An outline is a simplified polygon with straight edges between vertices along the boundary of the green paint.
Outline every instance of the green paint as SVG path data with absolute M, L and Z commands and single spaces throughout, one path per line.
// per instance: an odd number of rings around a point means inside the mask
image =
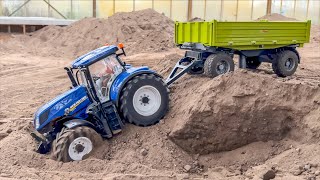
M 301 22 L 269 22 L 265 21 L 261 22 L 222 22 L 215 20 L 208 22 L 175 22 L 175 44 L 182 44 L 186 42 L 195 43 L 201 43 L 207 46 L 230 48 L 238 50 L 272 49 L 289 45 L 298 44 L 301 48 L 304 43 L 309 42 L 310 36 L 311 21 Z

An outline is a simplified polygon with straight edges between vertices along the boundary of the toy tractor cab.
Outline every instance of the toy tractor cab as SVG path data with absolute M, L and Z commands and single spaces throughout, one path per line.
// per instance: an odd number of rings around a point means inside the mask
M 32 133 L 33 137 L 40 142 L 37 152 L 42 153 L 47 153 L 51 150 L 55 159 L 65 162 L 75 160 L 81 160 L 94 149 L 101 138 L 110 138 L 114 135 L 120 132 L 126 122 L 141 126 L 149 126 L 157 123 L 166 113 L 168 109 L 169 99 L 167 86 L 160 75 L 146 67 L 133 67 L 121 61 L 120 56 L 126 54 L 121 43 L 118 48 L 117 46 L 104 46 L 88 53 L 76 59 L 71 66 L 65 68 L 72 84 L 71 89 L 52 100 L 40 108 L 35 114 L 34 124 L 36 132 Z M 116 54 L 120 47 L 122 52 Z

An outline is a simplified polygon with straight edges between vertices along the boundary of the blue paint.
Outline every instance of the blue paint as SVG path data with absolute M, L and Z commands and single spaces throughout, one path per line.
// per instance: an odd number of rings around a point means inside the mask
M 147 66 L 139 67 L 131 67 L 131 65 L 129 69 L 128 67 L 127 70 L 118 75 L 114 81 L 113 82 L 110 89 L 110 100 L 117 104 L 117 98 L 121 92 L 122 89 L 121 89 L 125 82 L 126 83 L 132 76 L 141 72 L 145 72 L 146 71 L 149 73 L 153 73 L 156 71 L 150 70 Z
M 37 129 L 35 130 L 40 130 L 50 123 L 51 121 L 64 115 L 65 115 L 65 111 L 68 107 L 70 111 L 68 115 L 78 118 L 84 119 L 88 116 L 84 113 L 88 105 L 92 103 L 90 101 L 87 95 L 86 88 L 83 86 L 78 86 L 74 88 L 58 96 L 40 108 L 39 108 L 35 114 L 35 121 L 40 121 L 39 122 L 39 126 L 35 128 Z M 75 103 L 79 102 L 76 107 L 72 110 L 71 110 L 71 106 L 75 104 Z M 34 122 L 34 125 L 38 123 Z
M 110 46 L 104 46 L 94 50 L 86 54 L 81 56 L 71 63 L 71 67 L 74 68 L 85 67 L 90 65 L 112 54 L 116 53 L 116 52 L 118 49 L 119 48 L 113 45 L 112 45 Z

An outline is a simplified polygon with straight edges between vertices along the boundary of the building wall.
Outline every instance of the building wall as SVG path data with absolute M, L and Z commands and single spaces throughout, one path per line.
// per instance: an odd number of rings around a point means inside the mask
M 128 12 L 148 8 L 152 8 L 161 13 L 163 13 L 174 20 L 185 21 L 190 17 L 191 18 L 198 17 L 206 20 L 210 20 L 214 19 L 230 21 L 244 21 L 253 20 L 266 14 L 267 0 L 192 0 L 191 8 L 189 8 L 188 0 L 96 0 L 96 6 L 97 17 L 107 17 L 117 12 Z M 39 16 L 61 18 L 80 19 L 86 17 L 92 17 L 93 13 L 93 0 L 46 0 L 53 6 L 51 7 L 42 0 L 31 0 L 12 16 Z M 272 13 L 279 13 L 283 15 L 296 18 L 302 20 L 311 19 L 314 24 L 320 24 L 320 0 L 272 0 Z M 0 15 L 9 15 L 13 12 L 27 0 L 0 0 Z M 191 9 L 191 14 L 187 11 Z M 57 13 L 54 8 L 58 11 Z

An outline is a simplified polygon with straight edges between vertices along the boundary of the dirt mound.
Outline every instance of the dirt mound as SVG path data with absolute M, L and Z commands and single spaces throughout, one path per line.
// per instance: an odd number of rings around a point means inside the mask
M 177 98 L 173 98 L 173 104 L 179 104 L 177 108 L 173 107 L 171 113 L 173 128 L 170 137 L 174 142 L 186 151 L 197 154 L 206 154 L 212 152 L 229 151 L 253 142 L 260 141 L 279 140 L 287 136 L 293 128 L 298 131 L 297 127 L 302 118 L 312 110 L 320 106 L 314 102 L 320 99 L 320 88 L 297 84 L 279 82 L 274 78 L 257 74 L 239 71 L 213 79 L 201 78 L 185 79 L 181 91 L 177 89 L 173 90 L 175 94 L 180 93 Z M 254 78 L 254 82 L 249 80 Z
M 318 25 L 315 25 L 311 26 L 310 41 L 312 43 L 316 45 L 317 45 L 318 49 L 320 48 L 319 46 L 320 38 L 320 26 Z
M 181 54 L 175 53 L 173 54 L 167 55 L 162 59 L 157 62 L 154 66 L 153 68 L 160 74 L 164 77 L 167 77 L 170 73 L 172 69 L 175 65 L 183 56 Z
M 189 22 L 201 22 L 206 21 L 204 19 L 197 17 L 195 17 L 191 19 L 190 18 Z
M 263 16 L 257 19 L 258 20 L 263 20 L 265 19 L 271 21 L 297 21 L 297 19 L 284 16 L 280 14 L 276 13 L 271 13 L 273 14 Z
M 174 46 L 173 39 L 173 34 L 174 22 L 165 16 L 151 9 L 144 10 L 127 13 L 117 13 L 107 19 L 91 18 L 86 18 L 65 27 L 50 26 L 46 27 L 23 39 L 27 46 L 27 50 L 42 54 L 47 54 L 57 56 L 70 56 L 72 57 L 81 55 L 91 50 L 101 46 L 107 43 L 110 44 L 124 43 L 128 54 L 133 54 L 152 51 L 153 52 L 163 51 Z
M 154 16 L 162 19 L 150 18 L 142 14 L 154 13 L 150 10 L 117 14 L 107 20 L 88 18 L 67 27 L 47 27 L 26 38 L 0 38 L 0 41 L 13 45 L 9 47 L 1 46 L 0 76 L 1 80 L 0 93 L 0 179 L 150 179 L 221 179 L 225 180 L 244 179 L 261 179 L 261 174 L 275 167 L 277 179 L 316 179 L 315 174 L 320 171 L 320 167 L 313 166 L 307 170 L 304 166 L 318 165 L 320 161 L 320 94 L 320 65 L 319 46 L 319 26 L 312 27 L 311 42 L 298 49 L 302 58 L 298 70 L 292 77 L 282 78 L 273 78 L 271 64 L 264 64 L 253 72 L 237 70 L 233 73 L 212 79 L 199 75 L 185 75 L 170 87 L 170 111 L 159 124 L 149 127 L 139 127 L 127 124 L 122 133 L 109 140 L 105 140 L 97 152 L 84 161 L 65 163 L 57 162 L 50 159 L 50 155 L 42 155 L 35 152 L 36 144 L 29 134 L 34 128 L 30 125 L 37 108 L 68 89 L 70 83 L 62 67 L 71 62 L 65 58 L 81 54 L 106 42 L 106 37 L 116 42 L 124 41 L 128 51 L 136 54 L 125 59 L 129 64 L 154 66 L 155 70 L 166 77 L 183 53 L 175 50 L 153 53 L 173 44 L 171 37 L 173 32 L 167 33 L 173 26 L 173 22 L 155 12 Z M 141 23 L 147 24 L 152 21 L 161 24 L 156 26 L 151 23 L 151 29 L 140 27 Z M 152 37 L 156 48 L 149 47 Z M 141 35 L 148 35 L 151 39 L 144 39 Z M 167 38 L 169 43 L 159 43 Z M 137 54 L 140 50 L 147 52 Z M 42 57 L 47 54 L 55 56 Z M 130 33 L 131 26 L 135 31 Z M 164 31 L 160 31 L 159 27 L 163 27 Z M 205 154 L 219 151 L 223 152 Z

